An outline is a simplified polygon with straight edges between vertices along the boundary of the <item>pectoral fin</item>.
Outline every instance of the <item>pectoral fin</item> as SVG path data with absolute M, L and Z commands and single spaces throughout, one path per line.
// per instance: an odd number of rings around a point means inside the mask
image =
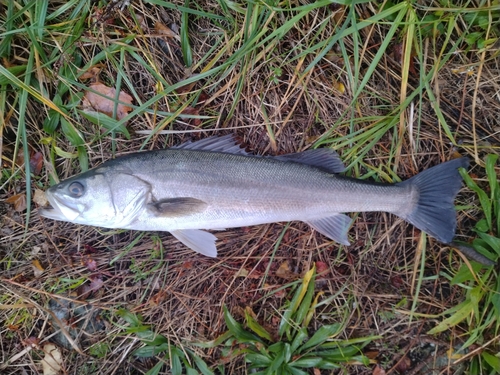
M 185 245 L 196 252 L 204 255 L 210 257 L 217 258 L 217 251 L 215 243 L 217 239 L 213 234 L 200 230 L 195 230 L 189 229 L 187 230 L 181 230 L 171 231 L 172 235 Z
M 347 232 L 350 226 L 352 219 L 348 216 L 340 213 L 329 217 L 313 220 L 307 221 L 308 224 L 316 230 L 326 236 L 342 244 L 346 245 L 350 245 L 347 236 Z
M 148 204 L 148 208 L 158 216 L 167 217 L 173 217 L 186 216 L 202 212 L 206 209 L 207 203 L 201 200 L 195 198 L 187 197 L 179 197 L 175 198 L 170 198 L 164 199 L 154 202 Z

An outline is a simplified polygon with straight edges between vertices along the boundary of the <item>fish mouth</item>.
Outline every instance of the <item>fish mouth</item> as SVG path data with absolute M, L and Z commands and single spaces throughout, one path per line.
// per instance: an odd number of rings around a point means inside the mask
M 80 217 L 80 212 L 74 208 L 69 206 L 67 201 L 66 203 L 61 199 L 54 195 L 49 191 L 45 192 L 46 197 L 50 204 L 50 206 L 45 207 L 39 210 L 39 214 L 44 217 L 51 219 L 65 221 L 74 221 L 79 215 Z

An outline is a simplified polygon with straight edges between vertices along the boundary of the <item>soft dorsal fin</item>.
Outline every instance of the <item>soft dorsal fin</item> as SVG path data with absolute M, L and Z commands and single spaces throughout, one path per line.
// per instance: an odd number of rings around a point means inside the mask
M 309 165 L 323 170 L 330 173 L 340 173 L 345 171 L 345 167 L 338 154 L 332 149 L 323 148 L 321 149 L 307 150 L 303 152 L 283 155 L 275 156 L 272 158 L 283 161 L 289 161 Z
M 210 137 L 200 140 L 193 142 L 187 142 L 177 146 L 171 147 L 175 149 L 194 150 L 200 150 L 244 155 L 248 155 L 248 154 L 235 139 L 233 135 L 227 135 L 222 137 L 214 136 Z

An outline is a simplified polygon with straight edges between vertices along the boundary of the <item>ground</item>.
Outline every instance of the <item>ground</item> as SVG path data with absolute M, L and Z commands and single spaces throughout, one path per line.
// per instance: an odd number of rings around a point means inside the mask
M 294 333 L 303 325 L 309 338 L 324 327 L 338 328 L 325 336 L 325 343 L 355 350 L 337 361 L 338 369 L 309 365 L 305 374 L 492 374 L 499 370 L 496 267 L 479 265 L 457 249 L 468 245 L 494 261 L 499 254 L 499 213 L 496 156 L 500 143 L 500 106 L 499 25 L 500 9 L 497 3 L 391 2 L 377 3 L 269 1 L 133 1 L 129 4 L 75 0 L 68 2 L 0 2 L 6 11 L 0 17 L 0 154 L 2 161 L 0 198 L 0 374 L 141 374 L 190 372 L 236 374 L 251 373 L 260 359 L 253 353 L 285 353 L 284 347 L 273 352 L 271 343 L 289 343 L 294 336 L 280 335 L 280 326 L 303 285 L 305 295 L 288 321 Z M 470 181 L 457 196 L 458 245 L 443 245 L 397 217 L 383 213 L 355 214 L 348 248 L 331 241 L 302 223 L 277 223 L 217 232 L 219 255 L 214 260 L 192 252 L 167 233 L 112 230 L 50 220 L 38 216 L 44 190 L 55 183 L 119 155 L 150 149 L 159 149 L 210 136 L 233 134 L 249 152 L 260 155 L 277 155 L 330 146 L 339 153 L 351 177 L 391 183 L 407 179 L 434 165 L 463 155 L 471 159 Z M 240 328 L 259 336 L 260 328 L 269 334 L 269 338 L 243 340 L 233 333 Z M 299 305 L 311 314 L 301 324 Z M 303 353 L 293 352 L 290 361 L 308 357 Z M 228 314 L 243 326 L 232 326 Z

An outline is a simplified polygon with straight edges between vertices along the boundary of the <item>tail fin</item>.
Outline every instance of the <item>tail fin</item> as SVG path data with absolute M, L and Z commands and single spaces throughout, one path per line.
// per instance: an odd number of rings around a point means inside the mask
M 419 191 L 419 197 L 417 206 L 410 214 L 403 218 L 421 230 L 429 234 L 443 243 L 450 243 L 455 235 L 456 223 L 456 213 L 454 207 L 454 200 L 461 187 L 462 179 L 458 171 L 460 167 L 467 168 L 469 163 L 467 158 L 459 158 L 441 164 L 424 171 L 406 181 L 399 183 L 400 186 L 411 185 Z

